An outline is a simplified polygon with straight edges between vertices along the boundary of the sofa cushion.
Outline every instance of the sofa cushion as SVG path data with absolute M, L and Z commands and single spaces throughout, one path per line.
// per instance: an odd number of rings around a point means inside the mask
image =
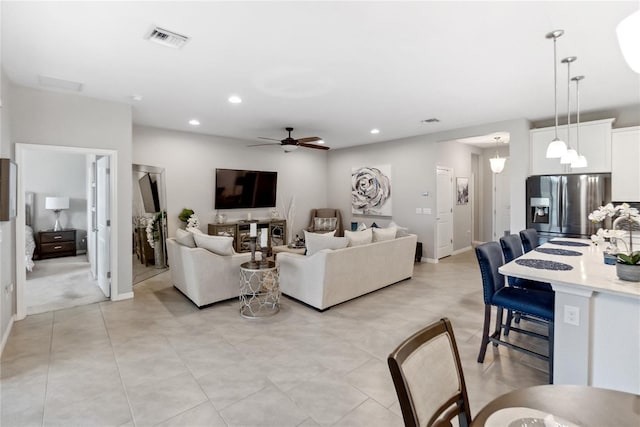
M 345 230 L 345 236 L 349 240 L 348 246 L 351 247 L 355 246 L 364 245 L 372 242 L 372 229 L 367 229 L 362 231 L 353 231 Z
M 226 256 L 227 255 L 234 255 L 233 242 L 233 238 L 225 236 L 214 236 L 198 233 L 192 233 L 197 247 L 206 249 L 218 255 Z
M 316 217 L 312 219 L 314 220 L 313 231 L 331 231 L 336 229 L 337 223 L 337 217 L 325 218 Z
M 193 234 L 185 230 L 181 229 L 176 229 L 176 234 L 175 241 L 181 245 L 186 246 L 191 248 L 195 248 L 196 246 Z
M 408 229 L 407 227 L 403 227 L 399 225 L 392 221 L 391 221 L 388 226 L 389 228 L 394 227 L 396 227 L 397 231 L 396 232 L 396 237 L 403 237 L 409 235 Z
M 305 245 L 307 249 L 306 255 L 310 256 L 324 249 L 341 249 L 347 247 L 348 241 L 346 237 L 336 237 L 329 233 L 322 234 L 305 232 Z
M 377 242 L 391 240 L 395 239 L 397 231 L 396 227 L 389 227 L 387 228 L 372 228 L 373 234 L 373 242 Z
M 186 230 L 191 233 L 196 234 L 205 234 L 198 228 L 192 227 L 188 227 Z

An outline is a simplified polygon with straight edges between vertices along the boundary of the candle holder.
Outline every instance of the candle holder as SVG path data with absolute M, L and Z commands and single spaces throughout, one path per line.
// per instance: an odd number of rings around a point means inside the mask
M 248 267 L 251 269 L 256 269 L 260 268 L 260 264 L 255 260 L 256 245 L 257 237 L 255 236 L 250 236 L 249 241 L 249 246 L 251 254 L 251 258 L 249 262 L 248 263 Z

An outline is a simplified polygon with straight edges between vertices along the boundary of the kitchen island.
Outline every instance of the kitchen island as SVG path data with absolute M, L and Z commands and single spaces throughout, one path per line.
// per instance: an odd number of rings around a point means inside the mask
M 604 265 L 602 249 L 583 239 L 556 238 L 499 268 L 500 274 L 550 283 L 555 292 L 554 325 L 554 384 L 588 385 L 640 394 L 640 283 L 622 281 L 617 278 L 615 265 Z

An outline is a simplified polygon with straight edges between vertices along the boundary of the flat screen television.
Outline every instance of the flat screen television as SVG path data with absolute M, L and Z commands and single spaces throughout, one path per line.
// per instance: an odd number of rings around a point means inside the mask
M 276 206 L 277 172 L 223 169 L 216 169 L 215 198 L 215 209 L 267 208 Z
M 150 213 L 155 213 L 160 211 L 160 202 L 159 198 L 157 181 L 154 180 L 149 173 L 147 173 L 139 179 L 139 186 L 143 202 L 145 212 Z

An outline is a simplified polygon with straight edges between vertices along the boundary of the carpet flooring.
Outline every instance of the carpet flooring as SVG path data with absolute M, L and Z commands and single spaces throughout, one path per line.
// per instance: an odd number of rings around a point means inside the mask
M 28 315 L 36 314 L 104 301 L 108 300 L 97 285 L 97 281 L 92 278 L 89 263 L 86 255 L 79 255 L 74 257 L 55 258 L 35 261 L 35 265 L 32 272 L 28 272 L 25 290 L 25 295 Z

